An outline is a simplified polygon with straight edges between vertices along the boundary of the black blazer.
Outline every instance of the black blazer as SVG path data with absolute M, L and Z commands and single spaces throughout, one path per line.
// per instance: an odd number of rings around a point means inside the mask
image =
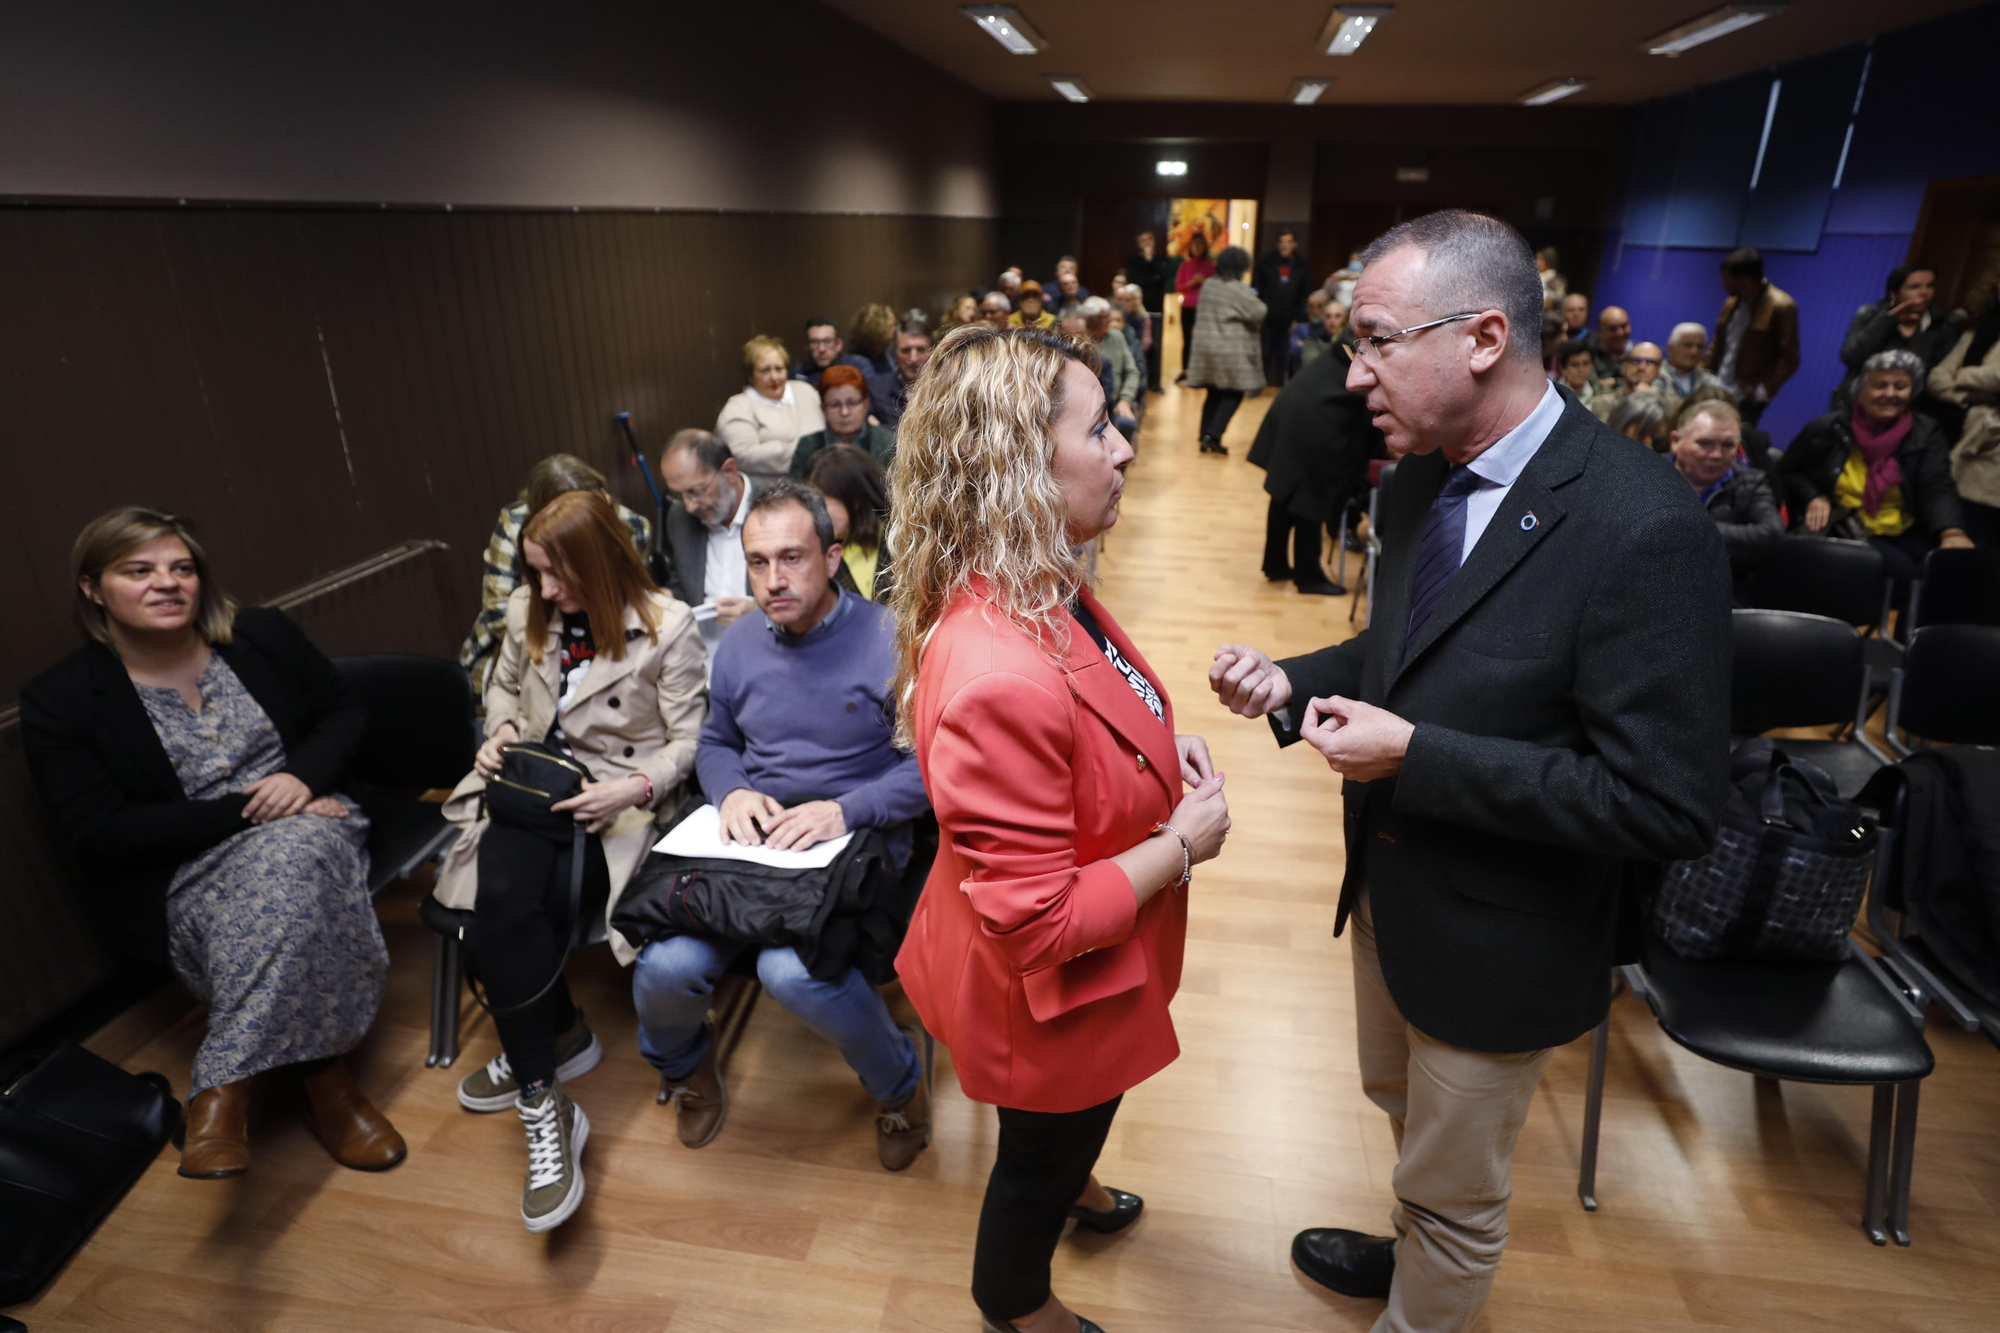
M 1692 489 L 1668 461 L 1611 431 L 1561 389 L 1566 408 L 1415 639 L 1405 644 L 1417 540 L 1447 464 L 1441 453 L 1404 458 L 1382 498 L 1383 550 L 1372 627 L 1353 640 L 1281 664 L 1292 682 L 1293 706 L 1271 723 L 1288 745 L 1308 698 L 1338 694 L 1384 707 L 1416 725 L 1399 777 L 1345 785 L 1347 868 L 1335 930 L 1367 886 L 1384 977 L 1404 1017 L 1425 1033 L 1454 1045 L 1490 1052 L 1522 1052 L 1565 1043 L 1605 1017 L 1622 899 L 1648 863 L 1698 856 L 1708 848 L 1727 789 L 1731 592 L 1723 543 Z
M 706 526 L 693 516 L 677 501 L 669 501 L 665 515 L 665 534 L 673 559 L 670 591 L 679 599 L 692 607 L 704 602 L 706 548 L 709 534 Z M 746 576 L 745 587 L 739 595 L 747 597 L 750 593 Z
M 153 961 L 167 960 L 165 890 L 178 866 L 251 825 L 241 815 L 247 796 L 189 800 L 122 663 L 108 647 L 93 641 L 29 682 L 20 694 L 24 747 L 31 771 L 60 831 L 73 843 L 89 879 L 96 914 L 108 939 L 125 953 Z M 333 790 L 364 737 L 368 714 L 333 665 L 283 612 L 249 607 L 234 621 L 234 642 L 216 649 L 270 718 L 286 747 L 286 769 L 318 795 Z
M 1270 405 L 1247 457 L 1251 463 L 1267 470 L 1266 491 L 1296 517 L 1333 526 L 1350 499 L 1364 487 L 1368 460 L 1386 453 L 1382 438 L 1367 409 L 1365 395 L 1346 389 L 1349 360 L 1335 351 L 1314 360 L 1293 376 Z

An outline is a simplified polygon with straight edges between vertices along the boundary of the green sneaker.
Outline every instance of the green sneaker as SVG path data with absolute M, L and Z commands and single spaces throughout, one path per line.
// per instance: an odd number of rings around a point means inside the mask
M 580 1206 L 586 1188 L 579 1160 L 590 1131 L 586 1115 L 568 1097 L 559 1082 L 534 1097 L 517 1103 L 517 1110 L 526 1132 L 528 1165 L 520 1212 L 529 1232 L 539 1234 L 549 1231 L 565 1222 Z
M 482 1113 L 506 1111 L 517 1103 L 519 1088 L 505 1052 L 460 1081 L 457 1092 L 458 1101 L 466 1110 Z M 573 1080 L 595 1068 L 603 1058 L 603 1048 L 586 1023 L 582 1012 L 579 1008 L 570 1029 L 556 1038 L 557 1080 L 565 1082 Z

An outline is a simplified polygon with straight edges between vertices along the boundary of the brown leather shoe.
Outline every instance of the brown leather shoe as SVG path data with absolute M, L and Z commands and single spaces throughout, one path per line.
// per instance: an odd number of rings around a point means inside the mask
M 685 1147 L 703 1148 L 718 1135 L 726 1119 L 728 1108 L 728 1095 L 716 1065 L 716 1043 L 711 1030 L 709 1048 L 702 1061 L 685 1080 L 675 1081 L 663 1075 L 659 1102 L 673 1104 L 676 1110 L 678 1134 Z
M 917 1048 L 920 1065 L 919 1081 L 911 1096 L 900 1106 L 878 1105 L 878 1161 L 888 1171 L 902 1171 L 911 1165 L 931 1141 L 931 1089 L 934 1045 L 927 1033 L 904 1026 L 902 1031 L 911 1037 Z
M 344 1166 L 361 1171 L 382 1171 L 400 1164 L 408 1154 L 405 1142 L 385 1116 L 366 1099 L 341 1061 L 335 1060 L 328 1068 L 303 1080 L 309 1104 L 308 1124 L 335 1160 Z
M 206 1179 L 234 1177 L 245 1173 L 248 1165 L 247 1118 L 250 1084 L 248 1079 L 203 1090 L 189 1101 L 186 1113 L 185 1139 L 178 1173 L 184 1177 Z

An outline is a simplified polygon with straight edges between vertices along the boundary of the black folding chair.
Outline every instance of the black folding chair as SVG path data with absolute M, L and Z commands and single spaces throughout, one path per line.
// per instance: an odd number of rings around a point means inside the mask
M 1803 612 L 1837 619 L 1868 635 L 1863 641 L 1871 694 L 1886 693 L 1893 669 L 1901 664 L 1903 649 L 1887 632 L 1891 590 L 1881 553 L 1865 541 L 1796 537 L 1777 543 L 1764 552 L 1744 586 L 1742 597 L 1746 607 Z
M 1887 742 L 1898 755 L 1910 754 L 1917 740 L 1949 744 L 2000 745 L 2000 639 L 2000 627 L 1977 624 L 1932 624 L 1912 634 L 1905 662 L 1892 679 L 1887 724 Z
M 385 653 L 334 658 L 335 667 L 368 708 L 369 724 L 360 750 L 346 776 L 370 821 L 371 893 L 377 893 L 442 853 L 455 835 L 436 803 L 417 799 L 423 791 L 453 787 L 471 768 L 478 743 L 473 694 L 464 669 L 450 659 L 417 654 Z
M 1890 757 L 1875 749 L 1865 737 L 1868 698 L 1864 643 L 1847 624 L 1827 616 L 1777 610 L 1738 609 L 1733 612 L 1731 728 L 1739 739 L 1781 728 L 1849 726 L 1849 739 L 1784 739 L 1780 743 L 1786 752 L 1828 771 L 1842 795 L 1852 797 Z
M 1649 936 L 1642 963 L 1624 969 L 1664 1030 L 1678 1045 L 1710 1061 L 1763 1078 L 1799 1082 L 1873 1087 L 1873 1102 L 1862 1229 L 1874 1244 L 1909 1245 L 1908 1212 L 1920 1083 L 1934 1069 L 1934 1057 L 1921 1031 L 1921 1010 L 1877 961 L 1849 945 L 1849 957 L 1838 963 L 1688 960 Z M 1597 1212 L 1596 1179 L 1609 1018 L 1594 1034 L 1585 1112 L 1578 1194 L 1585 1211 Z
M 1939 549 L 1930 550 L 1925 559 L 1922 578 L 1911 589 L 1909 618 L 1912 631 L 1930 625 L 1957 624 L 2000 626 L 2000 551 L 1987 548 Z

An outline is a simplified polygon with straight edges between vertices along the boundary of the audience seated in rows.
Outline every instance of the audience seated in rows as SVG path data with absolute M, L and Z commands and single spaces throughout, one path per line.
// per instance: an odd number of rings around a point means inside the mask
M 683 603 L 698 609 L 700 639 L 710 660 L 723 633 L 753 606 L 740 535 L 753 485 L 741 472 L 727 444 L 712 433 L 690 427 L 671 437 L 660 458 L 661 479 L 672 499 L 664 517 L 665 536 L 672 555 L 672 591 Z
M 926 317 L 920 309 L 907 312 L 897 329 L 894 341 L 894 369 L 890 374 L 870 376 L 870 400 L 873 419 L 883 427 L 892 431 L 900 421 L 911 389 L 930 356 L 933 346 Z
M 1810 422 L 1785 450 L 1776 469 L 1794 529 L 1814 534 L 1867 540 L 1882 552 L 1899 607 L 1911 581 L 1921 576 L 1922 561 L 1930 549 L 1970 545 L 1950 467 L 1949 446 L 1933 421 L 1910 410 L 1914 387 L 1924 374 L 1922 363 L 1912 352 L 1897 349 L 1876 353 L 1863 365 L 1859 390 L 1850 410 L 1826 413 Z
M 439 867 L 434 896 L 447 908 L 474 911 L 473 964 L 491 1003 L 503 1053 L 461 1081 L 457 1097 L 469 1111 L 516 1111 L 527 1134 L 527 1168 L 519 1212 L 530 1232 L 550 1231 L 572 1215 L 585 1193 L 580 1159 L 589 1120 L 566 1086 L 596 1066 L 603 1052 L 561 978 L 571 939 L 570 838 L 498 822 L 486 817 L 485 786 L 500 773 L 506 747 L 539 741 L 588 771 L 582 794 L 552 807 L 584 824 L 583 914 L 606 916 L 655 841 L 654 811 L 676 808 L 693 767 L 704 712 L 704 659 L 691 608 L 655 587 L 609 501 L 592 490 L 560 495 L 530 518 L 521 536 L 527 578 L 508 603 L 506 635 L 486 691 L 487 740 L 445 806 L 446 817 L 462 831 Z M 613 929 L 609 939 L 621 964 L 633 961 L 634 949 Z
M 1007 322 L 1010 327 L 1021 328 L 1050 329 L 1056 327 L 1057 319 L 1053 313 L 1045 309 L 1043 289 L 1039 283 L 1032 281 L 1022 283 L 1016 299 L 1017 309 L 1010 314 Z
M 1111 328 L 1113 309 L 1103 297 L 1092 297 L 1078 305 L 1078 312 L 1085 321 L 1085 336 L 1097 349 L 1111 381 L 1106 395 L 1114 425 L 1129 438 L 1137 431 L 1135 404 L 1143 402 L 1144 384 L 1138 362 L 1133 357 L 1129 343 L 1122 332 L 1114 333 Z
M 531 468 L 519 496 L 501 510 L 484 555 L 480 610 L 457 659 L 471 677 L 475 695 L 482 695 L 504 632 L 506 605 L 521 579 L 518 542 L 520 532 L 529 515 L 538 511 L 557 495 L 575 490 L 593 490 L 611 498 L 603 474 L 583 460 L 568 454 L 555 454 L 543 459 Z M 644 554 L 651 546 L 651 520 L 613 501 L 620 519 L 631 532 L 634 547 Z
M 1764 472 L 1740 461 L 1741 424 L 1739 411 L 1725 400 L 1697 403 L 1669 436 L 1673 463 L 1694 488 L 1716 525 L 1729 559 L 1735 583 L 1740 588 L 1760 557 L 1786 536 L 1778 501 Z
M 1976 287 L 1970 304 L 1971 323 L 1930 373 L 1927 386 L 1933 399 L 1955 406 L 1964 413 L 1964 425 L 1952 451 L 1951 464 L 1968 532 L 1980 546 L 2000 547 L 2000 275 L 1989 274 Z
M 787 474 L 796 445 L 802 437 L 826 428 L 818 391 L 804 380 L 790 378 L 786 350 L 778 339 L 760 334 L 743 345 L 743 360 L 748 384 L 725 402 L 716 420 L 715 433 L 728 444 L 741 469 L 751 477 L 774 478 Z
M 1229 245 L 1215 259 L 1212 277 L 1201 285 L 1202 314 L 1193 331 L 1193 351 L 1187 363 L 1187 385 L 1206 389 L 1199 430 L 1201 452 L 1227 455 L 1221 440 L 1245 394 L 1260 393 L 1265 386 L 1259 333 L 1268 309 L 1246 283 L 1252 263 L 1247 250 Z
M 854 445 L 872 454 L 886 468 L 893 459 L 896 446 L 895 432 L 891 428 L 871 422 L 869 387 L 861 371 L 851 366 L 830 368 L 822 378 L 822 409 L 827 422 L 826 429 L 803 437 L 794 451 L 789 474 L 796 479 L 805 477 L 813 457 L 822 449 L 838 444 Z
M 280 1069 L 303 1079 L 309 1126 L 338 1163 L 361 1171 L 392 1168 L 406 1156 L 405 1142 L 360 1091 L 340 1058 L 361 1043 L 380 1007 L 389 960 L 368 887 L 367 818 L 334 786 L 362 743 L 367 714 L 333 665 L 281 611 L 238 607 L 217 582 L 200 539 L 183 519 L 154 510 L 128 506 L 86 524 L 73 546 L 72 591 L 87 644 L 21 689 L 21 724 L 26 760 L 50 815 L 91 878 L 90 908 L 119 952 L 146 963 L 167 964 L 208 1011 L 192 1071 L 180 1175 L 204 1179 L 241 1175 L 249 1165 L 248 1118 L 251 1080 Z M 613 516 L 618 543 L 636 563 L 627 529 Z
M 875 602 L 886 602 L 892 580 L 890 555 L 886 541 L 889 510 L 888 480 L 883 464 L 862 450 L 850 445 L 835 445 L 816 453 L 805 481 L 821 494 L 833 524 L 834 540 L 840 544 L 842 563 L 835 577 L 844 589 Z
M 843 561 L 820 493 L 786 478 L 756 491 L 742 536 L 758 610 L 733 625 L 714 657 L 708 718 L 701 730 L 698 760 L 703 792 L 720 810 L 724 836 L 735 842 L 798 851 L 855 830 L 887 829 L 905 861 L 910 851 L 910 821 L 929 808 L 916 756 L 893 747 L 893 619 L 886 609 L 843 591 L 833 580 Z M 814 976 L 792 946 L 759 950 L 756 969 L 766 991 L 816 1033 L 835 1044 L 877 1105 L 877 1158 L 887 1170 L 906 1169 L 930 1141 L 928 1074 L 911 1031 L 897 1027 L 878 991 L 852 966 L 832 978 Z M 696 933 L 653 940 L 639 954 L 632 981 L 641 1052 L 664 1076 L 683 1145 L 699 1149 L 721 1132 L 729 1108 L 707 1015 L 714 990 L 737 950 Z
M 1801 358 L 1796 301 L 1764 277 L 1762 257 L 1754 249 L 1738 249 L 1726 257 L 1721 266 L 1722 284 L 1728 294 L 1716 321 L 1716 332 L 1705 363 L 1737 401 L 1745 424 L 1755 425 L 1777 391 L 1798 369 Z

